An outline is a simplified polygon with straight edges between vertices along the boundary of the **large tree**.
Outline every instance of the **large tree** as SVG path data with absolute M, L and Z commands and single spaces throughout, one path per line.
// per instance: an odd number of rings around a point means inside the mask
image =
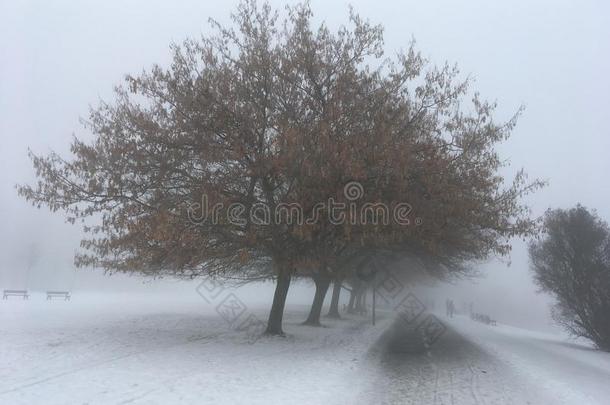
M 610 229 L 607 223 L 600 219 L 595 212 L 591 212 L 582 206 L 578 206 L 568 210 L 557 209 L 547 211 L 544 221 L 544 233 L 540 239 L 532 241 L 529 248 L 531 264 L 536 281 L 543 291 L 551 293 L 558 301 L 553 314 L 556 320 L 574 335 L 589 338 L 601 349 L 610 352 Z
M 453 66 L 432 67 L 412 46 L 394 58 L 384 56 L 382 29 L 350 13 L 350 25 L 333 32 L 323 24 L 313 28 L 311 10 L 307 4 L 287 9 L 284 19 L 268 5 L 246 0 L 237 7 L 231 28 L 213 22 L 214 34 L 173 47 L 173 61 L 167 69 L 157 66 L 137 76 L 127 76 L 125 85 L 117 87 L 115 100 L 93 109 L 87 124 L 94 141 L 73 140 L 71 157 L 31 155 L 39 180 L 35 186 L 21 186 L 18 192 L 35 205 L 66 211 L 69 221 L 84 220 L 89 236 L 82 244 L 87 251 L 77 257 L 77 264 L 101 266 L 108 271 L 138 272 L 151 276 L 196 277 L 206 275 L 221 277 L 250 272 L 277 280 L 267 331 L 272 334 L 282 334 L 282 315 L 290 281 L 297 271 L 333 277 L 339 273 L 342 252 L 383 250 L 433 259 L 440 274 L 463 270 L 466 261 L 509 252 L 509 237 L 530 233 L 534 226 L 520 197 L 540 185 L 537 181 L 528 184 L 521 172 L 511 183 L 498 174 L 503 164 L 494 147 L 510 134 L 516 119 L 498 123 L 492 118 L 494 107 L 468 91 L 468 81 L 458 81 L 459 72 Z M 330 199 L 356 209 L 341 220 L 331 218 L 329 206 L 318 206 Z M 296 206 L 308 222 L 285 214 Z M 389 208 L 387 221 L 376 217 L 379 206 Z M 346 184 L 358 185 L 355 195 L 345 188 Z M 319 318 L 317 305 L 324 297 L 319 291 L 314 318 Z

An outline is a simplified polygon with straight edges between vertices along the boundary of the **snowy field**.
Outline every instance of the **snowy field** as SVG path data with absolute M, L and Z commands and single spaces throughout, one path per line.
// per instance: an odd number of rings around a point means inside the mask
M 325 328 L 316 328 L 299 325 L 306 315 L 307 307 L 294 305 L 287 308 L 286 323 L 287 338 L 262 338 L 251 344 L 244 332 L 235 330 L 196 294 L 186 294 L 178 299 L 162 295 L 76 295 L 71 302 L 58 301 L 48 302 L 35 294 L 29 301 L 13 300 L 0 302 L 0 404 L 7 404 L 294 404 L 540 404 L 610 404 L 610 355 L 593 350 L 585 344 L 502 325 L 491 327 L 460 317 L 444 321 L 449 330 L 424 354 L 400 350 L 410 331 L 386 316 L 373 328 L 368 319 L 357 317 L 335 321 L 324 319 Z M 262 306 L 250 309 L 263 320 L 266 312 Z
M 294 307 L 288 309 L 285 324 L 286 338 L 262 338 L 251 344 L 243 332 L 233 330 L 200 296 L 195 295 L 177 300 L 163 297 L 121 295 L 84 297 L 75 295 L 70 302 L 58 301 L 46 302 L 42 296 L 33 296 L 29 301 L 13 300 L 1 302 L 0 367 L 0 404 L 165 404 L 176 403 L 221 404 L 354 403 L 359 378 L 359 360 L 389 322 L 382 320 L 374 330 L 368 324 L 369 320 L 358 318 L 336 321 L 325 320 L 326 328 L 316 328 L 299 325 L 306 317 L 306 308 Z M 263 320 L 266 311 L 262 308 L 257 313 Z

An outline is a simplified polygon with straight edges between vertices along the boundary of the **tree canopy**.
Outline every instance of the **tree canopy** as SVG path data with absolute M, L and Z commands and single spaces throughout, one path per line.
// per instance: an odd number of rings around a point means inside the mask
M 281 334 L 281 313 L 291 277 L 298 269 L 325 266 L 338 269 L 346 251 L 409 253 L 433 259 L 440 274 L 463 271 L 467 262 L 510 252 L 509 238 L 531 234 L 536 226 L 521 198 L 542 185 L 539 181 L 528 182 L 523 171 L 510 181 L 499 174 L 504 164 L 494 147 L 510 135 L 518 114 L 503 123 L 493 119 L 495 105 L 473 93 L 454 65 L 433 66 L 410 44 L 407 51 L 392 57 L 385 55 L 382 26 L 370 23 L 351 11 L 348 25 L 333 31 L 324 24 L 314 26 L 308 3 L 278 11 L 254 1 L 243 1 L 232 16 L 233 26 L 227 27 L 212 20 L 215 33 L 172 46 L 173 60 L 169 67 L 154 66 L 138 75 L 127 75 L 124 84 L 117 87 L 115 99 L 93 108 L 85 125 L 93 135 L 93 142 L 73 140 L 70 157 L 30 154 L 39 180 L 35 185 L 19 186 L 19 193 L 35 205 L 64 211 L 69 221 L 83 220 L 88 237 L 81 243 L 86 252 L 77 256 L 77 264 L 104 267 L 107 271 L 138 272 L 151 276 L 193 277 L 257 272 L 278 279 L 268 332 Z M 357 210 L 333 219 L 328 200 Z M 288 215 L 294 206 L 305 220 Z M 357 195 L 349 195 L 347 184 L 357 186 Z M 390 217 L 377 218 L 385 206 Z M 194 221 L 193 208 L 200 214 Z

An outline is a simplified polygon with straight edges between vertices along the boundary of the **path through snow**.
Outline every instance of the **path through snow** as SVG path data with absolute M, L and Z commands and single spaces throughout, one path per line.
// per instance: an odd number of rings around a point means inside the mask
M 369 382 L 361 392 L 360 403 L 395 404 L 576 404 L 610 404 L 610 355 L 592 349 L 584 344 L 568 343 L 564 339 L 501 325 L 497 327 L 488 326 L 460 317 L 452 319 L 443 319 L 448 331 L 433 345 L 426 348 L 412 326 L 399 319 L 385 332 L 370 352 L 367 370 L 370 375 Z

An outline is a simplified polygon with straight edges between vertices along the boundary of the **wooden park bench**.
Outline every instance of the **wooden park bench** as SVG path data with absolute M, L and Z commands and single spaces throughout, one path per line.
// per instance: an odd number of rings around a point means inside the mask
M 46 298 L 47 300 L 51 300 L 54 298 L 64 298 L 65 301 L 70 300 L 71 297 L 70 292 L 66 291 L 48 291 L 46 292 L 47 296 Z
M 20 296 L 25 300 L 29 298 L 29 295 L 27 290 L 4 290 L 3 293 L 3 300 L 7 300 L 9 296 Z

